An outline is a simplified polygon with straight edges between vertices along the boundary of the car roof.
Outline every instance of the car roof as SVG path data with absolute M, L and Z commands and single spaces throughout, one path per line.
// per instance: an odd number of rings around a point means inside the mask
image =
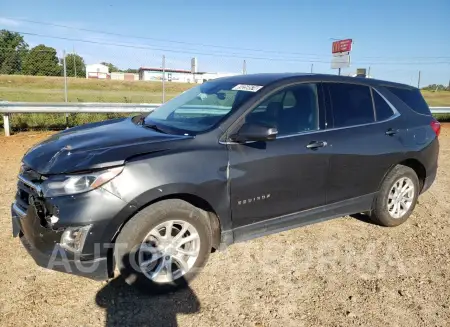
M 307 81 L 339 82 L 346 83 L 360 83 L 375 86 L 387 86 L 414 89 L 416 88 L 409 85 L 387 81 L 369 78 L 344 76 L 325 74 L 297 73 L 262 73 L 258 74 L 238 75 L 219 78 L 211 81 L 220 81 L 241 84 L 255 85 L 266 86 L 273 83 L 280 82 L 284 80 Z

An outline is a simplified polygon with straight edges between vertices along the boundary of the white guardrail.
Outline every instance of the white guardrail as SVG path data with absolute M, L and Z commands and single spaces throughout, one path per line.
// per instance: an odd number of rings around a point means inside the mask
M 160 106 L 160 104 L 146 103 L 139 104 L 121 103 L 42 103 L 20 102 L 10 102 L 0 101 L 0 112 L 3 116 L 5 135 L 10 137 L 10 128 L 9 115 L 16 113 L 59 113 L 63 114 L 68 113 L 133 113 L 150 112 Z
M 4 128 L 6 137 L 10 135 L 10 128 L 9 115 L 16 113 L 88 113 L 133 113 L 150 112 L 160 106 L 160 104 L 146 103 L 139 104 L 121 103 L 41 103 L 19 102 L 10 102 L 0 101 L 0 112 L 3 116 Z M 450 107 L 430 107 L 432 114 L 450 114 Z

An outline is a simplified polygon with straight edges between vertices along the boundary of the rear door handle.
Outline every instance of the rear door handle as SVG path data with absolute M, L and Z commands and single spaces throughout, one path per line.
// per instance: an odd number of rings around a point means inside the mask
M 306 147 L 306 148 L 314 150 L 318 148 L 327 146 L 327 142 L 323 141 L 313 141 L 309 143 Z
M 389 128 L 385 133 L 386 135 L 391 136 L 392 136 L 398 133 L 399 131 L 400 130 L 396 129 Z

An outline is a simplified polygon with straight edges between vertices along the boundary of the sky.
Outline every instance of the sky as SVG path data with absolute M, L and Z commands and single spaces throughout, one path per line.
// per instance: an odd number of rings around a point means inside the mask
M 364 0 L 275 0 L 230 0 L 226 1 L 194 0 L 188 1 L 160 0 L 108 1 L 103 0 L 53 1 L 19 0 L 10 1 L 2 0 L 0 4 L 0 28 L 24 33 L 25 40 L 31 47 L 41 44 L 54 47 L 59 54 L 75 52 L 83 57 L 86 63 L 110 62 L 121 68 L 161 67 L 163 54 L 166 58 L 166 67 L 190 70 L 190 58 L 197 57 L 199 70 L 211 72 L 242 72 L 244 59 L 248 73 L 271 72 L 309 72 L 337 74 L 330 66 L 332 39 L 353 39 L 353 49 L 351 53 L 351 66 L 342 70 L 342 74 L 352 74 L 359 68 L 368 68 L 372 77 L 416 85 L 421 71 L 421 86 L 432 84 L 449 84 L 450 77 L 450 0 L 444 0 Z

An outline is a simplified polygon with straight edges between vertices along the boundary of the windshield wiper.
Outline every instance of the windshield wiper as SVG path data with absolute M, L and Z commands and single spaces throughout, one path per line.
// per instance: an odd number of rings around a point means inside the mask
M 167 134 L 167 132 L 156 125 L 154 124 L 148 124 L 142 123 L 142 124 L 144 127 L 152 129 L 158 132 Z

